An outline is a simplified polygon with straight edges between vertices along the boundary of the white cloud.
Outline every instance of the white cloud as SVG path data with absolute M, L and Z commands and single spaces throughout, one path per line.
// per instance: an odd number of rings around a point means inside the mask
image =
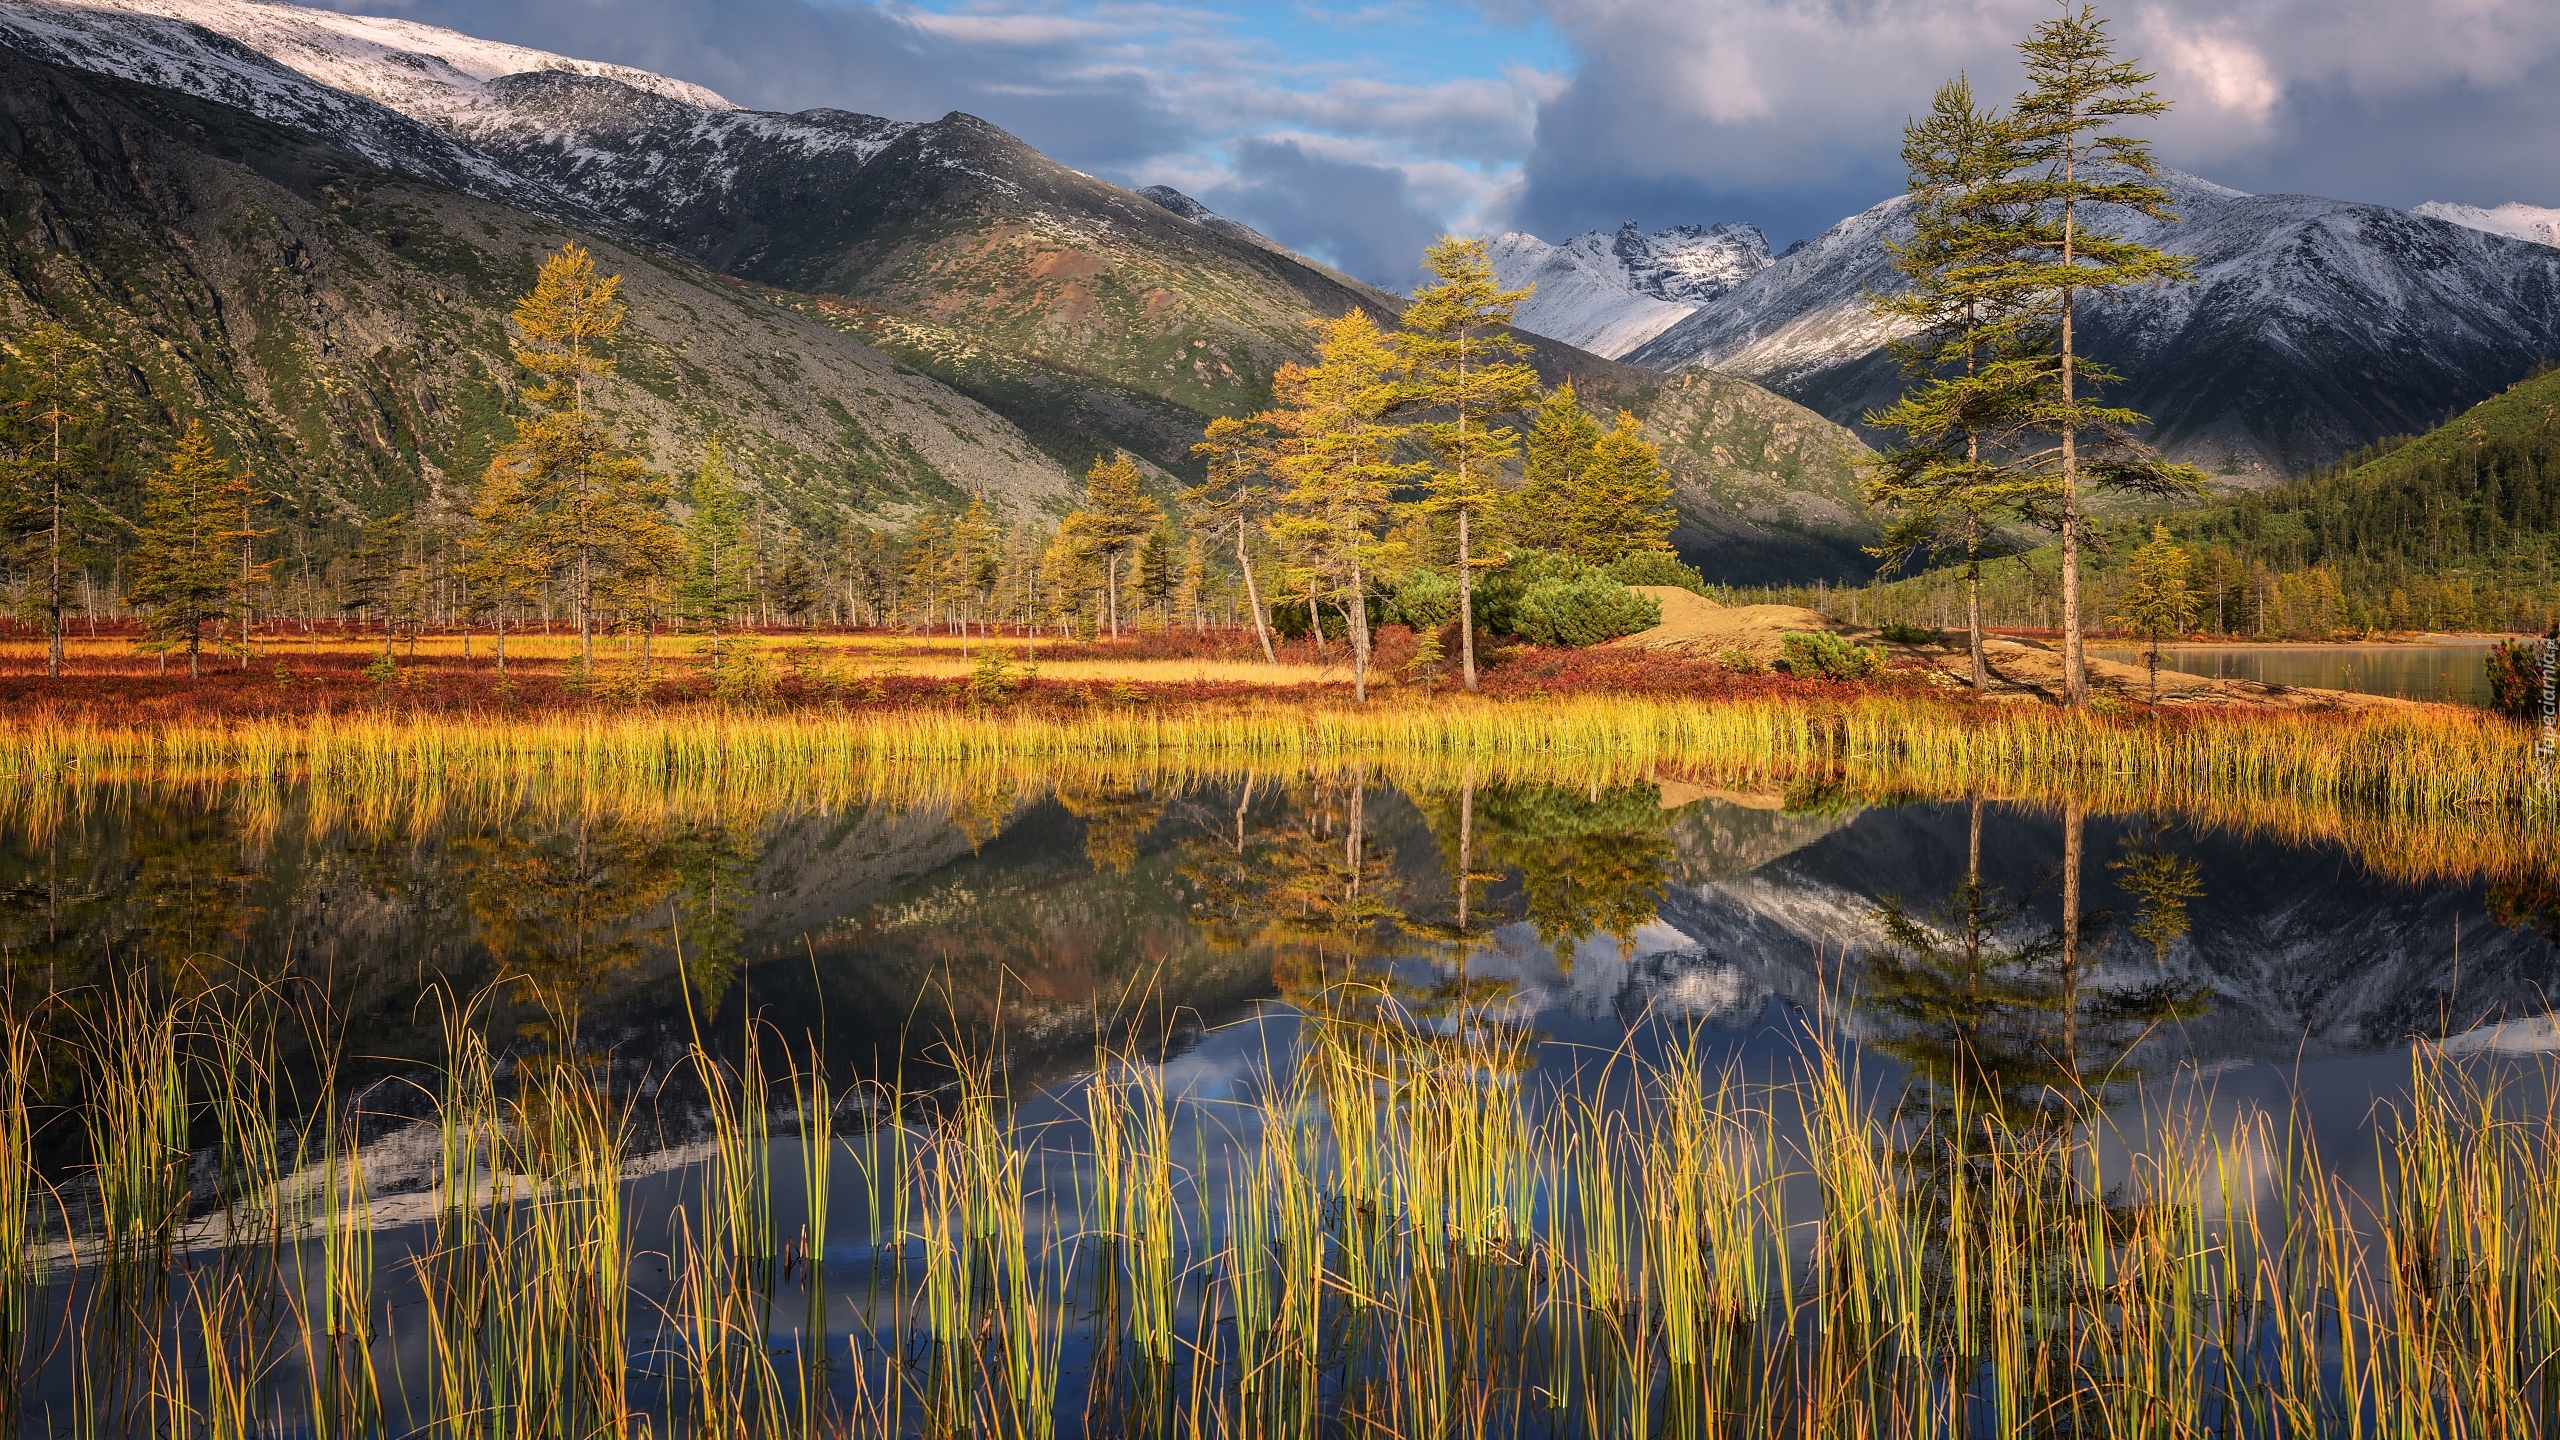
M 1077 168 L 1134 184 L 1161 182 L 1259 207 L 1247 220 L 1386 284 L 1400 279 L 1394 249 L 1422 231 L 1523 226 L 1552 238 L 1637 215 L 1649 225 L 1727 219 L 1758 221 L 1779 240 L 1810 233 L 1900 188 L 1899 128 L 1941 81 L 1963 70 L 1991 100 L 2019 84 L 2014 43 L 2056 10 L 2053 0 L 1299 0 L 1294 29 L 1270 29 L 1271 12 L 1138 0 L 969 0 L 936 8 L 895 0 L 397 0 L 403 13 L 470 32 L 673 73 L 760 107 L 835 105 L 916 119 L 969 109 Z M 2246 188 L 2315 191 L 2369 200 L 2560 201 L 2560 0 L 2107 0 L 2121 51 L 2155 68 L 2173 113 L 2144 127 L 2164 160 Z M 1571 61 L 1464 72 L 1424 49 L 1452 5 L 1470 5 L 1493 25 L 1545 22 Z

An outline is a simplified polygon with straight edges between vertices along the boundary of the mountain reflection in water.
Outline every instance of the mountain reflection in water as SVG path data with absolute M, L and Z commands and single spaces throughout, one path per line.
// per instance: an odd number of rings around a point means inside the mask
M 1419 1008 L 1494 1004 L 1588 1044 L 1647 1015 L 1746 1028 L 1778 1007 L 1831 1010 L 1859 1038 L 1897 1029 L 1919 976 L 1958 974 L 1937 948 L 2003 959 L 1965 983 L 2065 987 L 2108 1028 L 2131 1025 L 2144 1052 L 2214 1067 L 2357 1052 L 2541 1016 L 2560 964 L 2550 869 L 2390 878 L 2342 841 L 2278 840 L 2153 816 L 1961 801 L 1875 804 L 1811 786 L 1756 794 L 1659 779 L 1559 786 L 1447 776 L 1424 786 L 1352 771 L 945 793 L 841 811 L 521 809 L 380 823 L 306 790 L 195 789 L 92 798 L 49 825 L 0 830 L 0 937 L 21 999 L 148 967 L 181 988 L 225 974 L 322 977 L 352 1026 L 349 1054 L 417 1058 L 429 1038 L 411 1004 L 431 977 L 462 994 L 499 982 L 526 1024 L 565 1003 L 599 1044 L 672 1043 L 690 1013 L 715 1034 L 734 1029 L 742 1010 L 824 1020 L 830 1047 L 847 1065 L 1001 1027 L 1017 1054 L 1080 1065 L 1101 1019 L 1214 1027 L 1263 999 L 1296 1000 L 1345 967 L 1381 966 Z
M 1488 1157 L 1495 1192 L 1431 1191 L 1450 1218 L 1406 1240 L 1511 1264 L 1570 1195 L 1588 1262 L 1596 1187 L 1646 1187 L 1672 1144 L 1686 1185 L 1711 1172 L 1795 1215 L 1837 1202 L 1816 1152 L 1863 1106 L 1928 1259 L 1912 1302 L 1955 1315 L 1973 1303 L 1940 1262 L 1973 1246 L 2031 1246 L 1965 1208 L 1985 1188 L 2012 1196 L 2007 1215 L 2141 1227 L 2116 1195 L 2154 1139 L 2193 1132 L 2246 1150 L 2271 1114 L 2298 1112 L 2346 1185 L 2381 1193 L 2365 1126 L 2411 1083 L 2410 1038 L 2437 1037 L 2450 1057 L 2560 1049 L 2545 998 L 2560 975 L 2560 886 L 2529 851 L 2376 827 L 2344 829 L 1955 798 L 1865 797 L 1830 784 L 1728 789 L 1705 777 L 1605 775 L 1568 782 L 1384 766 L 1270 775 L 993 777 L 830 810 L 723 801 L 642 805 L 528 793 L 496 805 L 374 808 L 322 790 L 253 784 L 97 791 L 22 810 L 0 836 L 0 930 L 12 1016 L 67 1056 L 103 1036 L 164 1034 L 203 1067 L 195 1117 L 174 1122 L 198 1158 L 167 1193 L 165 1243 L 202 1248 L 235 1231 L 219 1040 L 243 996 L 287 997 L 269 1030 L 281 1127 L 307 1180 L 356 1158 L 387 1292 L 427 1285 L 451 1218 L 431 1119 L 451 1108 L 455 1006 L 486 1022 L 495 1085 L 549 1086 L 545 1125 L 587 1103 L 628 1123 L 629 1234 L 669 1232 L 736 1169 L 729 1128 L 777 1115 L 762 1223 L 787 1236 L 815 1207 L 787 1197 L 807 1097 L 746 1086 L 747 1062 L 823 1066 L 857 1142 L 829 1167 L 876 1163 L 883 1133 L 928 1176 L 968 1125 L 998 1195 L 1115 1196 L 1099 1245 L 961 1284 L 1101 1286 L 1056 1344 L 1062 1414 L 1137 1403 L 1117 1368 L 1123 1322 L 1143 1358 L 1171 1324 L 1229 1326 L 1199 1362 L 1242 1365 L 1243 1326 L 1188 1280 L 1153 1322 L 1112 1309 L 1146 1290 L 1143 1216 L 1188 1214 L 1189 1261 L 1233 1286 L 1236 1175 L 1286 1188 L 1272 1150 L 1315 1112 L 1344 1165 L 1360 1097 L 1381 1082 L 1412 1151 Z M 99 1060 L 26 1071 L 33 1162 L 59 1198 L 38 1238 L 70 1257 L 121 1225 L 100 1164 Z M 851 1265 L 866 1290 L 810 1291 L 807 1325 L 907 1381 L 874 1342 L 905 1302 L 910 1216 L 884 1240 L 875 1187 L 870 1217 L 739 1254 L 769 1267 Z M 29 1310 L 0 1307 L 0 1346 L 28 1368 L 1 1396 L 35 1434 L 69 1411 L 92 1352 L 20 1343 L 132 1280 L 75 1266 Z M 1606 1120 L 1546 1154 L 1509 1098 L 1539 1093 L 1568 1115 L 1651 1114 L 1650 1160 Z M 1357 1217 L 1418 1203 L 1380 1174 L 1327 1180 L 1334 1263 L 1349 1263 Z M 404 1386 L 438 1367 L 414 1299 L 392 1304 L 375 1366 Z M 672 1241 L 632 1290 L 681 1336 L 700 1262 Z M 1718 1075 L 1785 1084 L 1751 1110 L 1679 1110 L 1636 1077 L 1671 1075 L 1720 1098 Z M 653 1361 L 626 1381 L 641 1410 L 702 1394 Z M 1349 1372 L 1318 1384 L 1353 1430 L 1366 1383 Z M 891 1122 L 868 1083 L 899 1082 L 920 1108 Z M 1769 1150 L 1815 1156 L 1801 1172 L 1747 1154 L 1751 1127 Z M 1727 1298 L 1698 1310 L 1738 1326 L 1760 1301 Z M 1623 1375 L 1618 1405 L 1671 1402 Z M 1094 1069 L 1098 1045 L 1146 1060 Z M 1805 1244 L 1783 1225 L 1748 1246 Z M 306 1387 L 298 1415 L 338 1405 Z

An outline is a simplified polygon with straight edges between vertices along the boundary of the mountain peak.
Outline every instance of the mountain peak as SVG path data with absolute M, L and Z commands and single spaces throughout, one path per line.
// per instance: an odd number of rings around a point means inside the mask
M 1285 248 L 1252 228 L 1212 210 L 1202 202 L 1169 185 L 1157 184 L 1142 188 L 1135 193 L 1165 210 L 1235 239 L 1267 249 L 1285 252 Z
M 2560 248 L 2560 208 L 2536 207 L 2515 201 L 2487 208 L 2445 201 L 2431 201 L 2413 207 L 2412 213 L 2489 233 Z
M 1706 304 L 1719 298 L 1772 263 L 1766 237 L 1754 226 L 1739 223 L 1683 224 L 1647 234 L 1638 220 L 1628 219 L 1613 233 L 1593 229 L 1555 246 L 1525 232 L 1506 233 L 1493 241 L 1489 250 L 1497 276 L 1507 288 L 1536 287 L 1516 316 L 1522 327 L 1613 358 L 1632 350 Z

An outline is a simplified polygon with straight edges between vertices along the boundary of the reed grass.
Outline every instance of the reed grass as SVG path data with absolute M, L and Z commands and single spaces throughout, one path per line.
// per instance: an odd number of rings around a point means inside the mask
M 97 1098 L 129 1113 L 90 1122 L 99 1242 L 75 1268 L 113 1278 L 181 1245 L 160 1150 L 197 1118 L 216 1147 L 282 1142 L 295 1164 L 209 1156 L 234 1222 L 214 1235 L 241 1262 L 203 1265 L 157 1315 L 128 1309 L 77 1374 L 72 1431 L 227 1440 L 259 1433 L 505 1437 L 853 1435 L 1052 1440 L 1080 1382 L 1088 1429 L 1194 1437 L 1523 1436 L 2048 1437 L 2495 1437 L 2549 1434 L 2560 1412 L 2560 1066 L 2469 1061 L 2422 1042 L 2357 1185 L 2290 1115 L 2247 1112 L 2219 1127 L 2174 1095 L 2131 1117 L 2072 1095 L 2048 1123 L 2008 1123 L 1967 1103 L 1915 1118 L 1818 1022 L 1792 1072 L 1768 1079 L 1710 1067 L 1693 1048 L 1605 1056 L 1598 1083 L 1555 1091 L 1533 1080 L 1531 1036 L 1489 1011 L 1413 1017 L 1377 984 L 1342 982 L 1308 1010 L 1293 1051 L 1274 1059 L 1222 1164 L 1176 1154 L 1186 1109 L 1156 1067 L 1106 1054 L 1085 1082 L 1081 1124 L 1027 1129 L 993 1059 L 964 1059 L 931 1095 L 885 1086 L 859 1145 L 842 1145 L 816 1057 L 787 1071 L 800 1133 L 776 1137 L 764 1039 L 686 1059 L 702 1121 L 655 1289 L 627 1206 L 633 1113 L 574 1042 L 508 1055 L 491 1046 L 485 1002 L 450 1002 L 431 1118 L 435 1185 L 413 1267 L 429 1370 L 415 1391 L 386 1383 L 363 1122 L 332 1086 L 292 1106 L 264 1082 L 187 1083 L 193 1063 L 275 1063 L 271 1029 L 218 1040 L 203 1010 L 128 986 L 100 995 L 74 1060 Z M 776 1363 L 775 1261 L 795 1250 L 813 1307 L 823 1300 L 828 1166 L 861 1155 L 890 1299 L 868 1317 L 835 1385 L 823 1307 L 806 1312 L 792 1382 Z M 631 1311 L 654 1304 L 666 1322 L 674 1383 L 656 1400 L 634 1387 Z M 21 1097 L 38 1056 L 27 1028 L 0 1029 L 0 1073 Z M 798 1152 L 802 1227 L 786 1247 L 773 1157 Z M 264 1416 L 257 1401 L 288 1351 L 301 1387 Z M 1053 1152 L 1082 1174 L 1072 1196 L 1042 1185 Z M 1066 1297 L 1080 1269 L 1096 1305 L 1078 1318 Z M 1090 1368 L 1068 1370 L 1069 1335 L 1082 1326 Z
M 1988 799 L 2078 807 L 2096 813 L 2170 813 L 2242 836 L 2344 844 L 2379 873 L 2406 880 L 2535 875 L 2560 851 L 2560 793 L 2536 781 L 2528 731 L 2451 707 L 2357 716 L 2208 715 L 2162 720 L 1967 707 L 1915 697 L 1869 697 L 1830 705 L 1771 700 L 1703 704 L 1600 698 L 1539 704 L 1443 702 L 1360 711 L 1269 705 L 1230 712 L 1116 713 L 1071 720 L 932 712 L 859 713 L 851 716 L 627 715 L 468 725 L 363 717 L 146 730 L 34 723 L 1 728 L 0 821 L 34 838 L 144 796 L 203 792 L 239 813 L 244 833 L 271 838 L 292 813 L 302 826 L 421 837 L 441 826 L 608 814 L 643 823 L 887 805 L 946 805 L 959 816 L 997 814 L 1062 782 L 1178 790 L 1235 771 L 1319 773 L 1357 762 L 1407 790 L 1436 788 L 1460 776 L 1577 785 L 1665 779 L 1730 791 L 1812 786 L 1849 799 Z

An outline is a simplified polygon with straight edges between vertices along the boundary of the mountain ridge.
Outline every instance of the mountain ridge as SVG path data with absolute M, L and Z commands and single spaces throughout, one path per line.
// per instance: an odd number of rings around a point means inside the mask
M 2263 485 L 2309 470 L 2384 436 L 2423 428 L 2450 408 L 2488 396 L 2560 352 L 2560 251 L 2387 207 L 2305 196 L 2250 195 L 2176 172 L 2163 173 L 2180 222 L 2129 216 L 2113 222 L 2127 237 L 2192 257 L 2198 282 L 2140 292 L 2084 310 L 2087 352 L 2127 376 L 2106 398 L 2152 416 L 2149 437 L 2168 453 L 2243 486 Z M 1904 382 L 1885 345 L 1894 330 L 1865 306 L 1864 294 L 1899 286 L 1885 242 L 1908 232 L 1908 197 L 1895 197 L 1852 217 L 1626 355 L 1628 362 L 1671 371 L 1701 363 L 1757 380 L 1846 424 L 1890 402 Z
M 285 496 L 289 526 L 316 545 L 380 514 L 459 503 L 455 483 L 484 467 L 518 402 L 505 315 L 548 251 L 577 238 L 622 276 L 632 317 L 598 404 L 618 436 L 669 469 L 689 470 L 704 435 L 719 432 L 769 501 L 805 524 L 959 497 L 977 489 L 1033 506 L 1066 493 L 1072 477 L 1000 417 L 849 337 L 627 243 L 570 229 L 540 214 L 380 169 L 292 129 L 175 91 L 64 68 L 0 46 L 0 193 L 7 197 L 0 312 L 13 330 L 34 316 L 59 316 L 130 368 L 138 400 L 174 426 L 196 417 Z
M 1165 477 L 1197 472 L 1190 446 L 1206 417 L 1260 408 L 1279 365 L 1312 358 L 1315 322 L 1360 305 L 1391 324 L 1404 299 L 1295 255 L 1175 191 L 1135 193 L 1062 166 L 998 127 L 958 111 L 921 124 L 822 109 L 783 115 L 744 110 L 699 87 L 420 27 L 247 0 L 16 0 L 0 14 L 0 41 L 173 97 L 255 113 L 318 148 L 373 135 L 359 165 L 509 206 L 561 235 L 615 236 L 604 249 L 655 267 L 697 265 L 762 302 L 861 342 L 847 366 L 927 376 L 988 421 L 944 420 L 958 451 L 907 430 L 833 501 L 822 493 L 826 427 L 795 421 L 775 450 L 795 514 L 898 513 L 933 496 L 978 487 L 1047 510 L 1096 452 L 1125 447 Z M 1752 579 L 1851 573 L 1863 568 L 1854 438 L 1777 396 L 1724 387 L 1702 410 L 1671 394 L 1676 382 L 1523 329 L 1545 380 L 1572 380 L 1594 410 L 1634 409 L 1662 444 L 1684 514 L 1679 543 L 1711 572 Z M 1651 284 L 1673 294 L 1723 282 L 1684 260 L 1700 247 L 1766 253 L 1756 231 L 1688 229 L 1648 238 Z M 374 229 L 436 235 L 441 254 L 472 249 L 446 227 L 392 218 Z M 247 47 L 248 39 L 301 59 L 350 88 L 333 89 Z M 208 109 L 180 127 L 220 150 L 224 124 Z M 504 329 L 481 317 L 475 348 L 502 356 Z M 429 213 L 449 206 L 412 195 L 400 202 Z M 771 362 L 734 354 L 752 373 Z

